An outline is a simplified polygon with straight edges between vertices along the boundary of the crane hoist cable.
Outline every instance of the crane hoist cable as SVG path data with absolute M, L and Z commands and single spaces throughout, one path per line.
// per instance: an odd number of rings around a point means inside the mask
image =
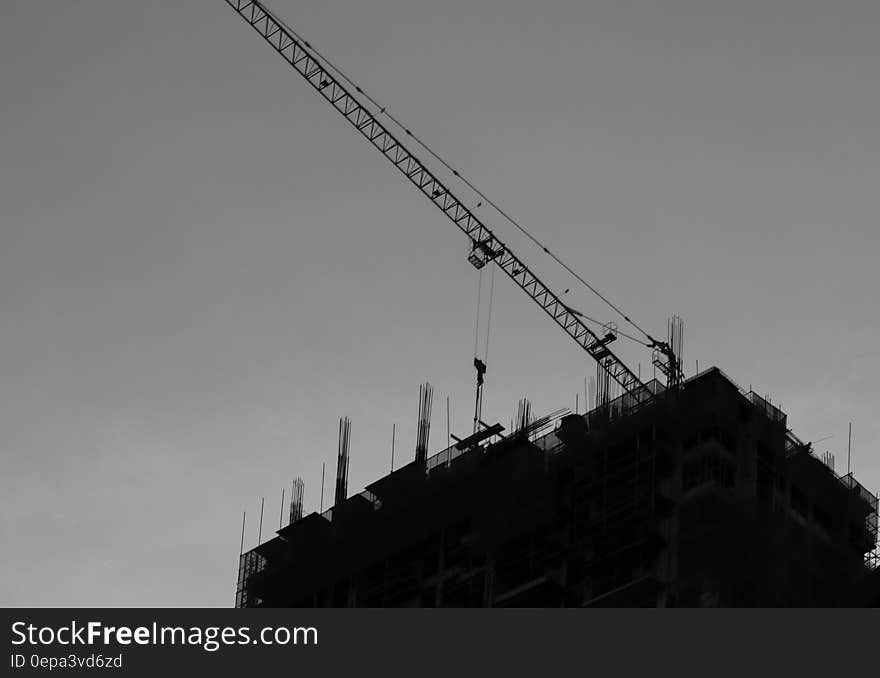
M 494 299 L 494 290 L 495 270 L 492 266 L 489 276 L 488 304 L 485 333 L 485 337 L 482 358 L 485 362 L 488 362 L 488 358 L 491 330 L 491 324 Z M 481 302 L 483 295 L 483 268 L 478 271 L 477 297 L 474 339 L 474 358 L 480 357 L 479 346 L 481 315 Z
M 482 269 L 477 270 L 478 276 L 477 291 L 476 296 L 477 298 L 474 337 L 474 359 L 478 357 L 479 332 L 482 291 Z
M 266 3 L 261 2 L 265 9 L 278 24 L 282 26 L 305 45 L 342 79 L 353 87 L 357 92 L 374 105 L 378 112 L 387 118 L 483 200 L 534 244 L 644 336 L 650 342 L 649 346 L 656 346 L 662 343 L 657 341 L 605 295 L 552 251 L 524 226 L 481 190 L 469 179 L 457 170 L 441 155 L 414 133 L 377 100 L 369 94 L 355 81 L 331 61 L 312 44 L 307 41 L 277 15 Z
M 489 348 L 491 328 L 492 311 L 493 307 L 494 295 L 495 266 L 493 265 L 490 272 L 489 306 L 488 307 L 486 333 L 484 356 L 484 361 L 488 363 Z
M 479 353 L 480 323 L 481 316 L 480 311 L 483 292 L 483 268 L 478 269 L 477 306 L 475 325 L 475 336 L 473 365 L 476 371 L 476 393 L 473 434 L 478 433 L 481 419 L 481 410 L 483 398 L 484 376 L 487 370 L 488 357 L 491 328 L 491 319 L 494 296 L 494 287 L 495 267 L 493 266 L 490 272 L 489 294 L 485 341 L 483 355 L 481 360 Z

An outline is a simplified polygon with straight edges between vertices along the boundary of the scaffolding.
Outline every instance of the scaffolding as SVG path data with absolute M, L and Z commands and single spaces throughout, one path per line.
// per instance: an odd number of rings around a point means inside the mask
M 260 605 L 260 600 L 251 596 L 251 584 L 254 577 L 265 570 L 267 563 L 266 559 L 255 549 L 240 555 L 235 604 L 235 608 L 244 608 Z
M 878 496 L 870 492 L 853 477 L 851 472 L 839 478 L 840 482 L 850 491 L 851 495 L 863 504 L 865 511 L 865 524 L 863 536 L 865 542 L 856 544 L 865 550 L 865 564 L 869 569 L 874 570 L 880 567 L 880 544 L 878 544 Z

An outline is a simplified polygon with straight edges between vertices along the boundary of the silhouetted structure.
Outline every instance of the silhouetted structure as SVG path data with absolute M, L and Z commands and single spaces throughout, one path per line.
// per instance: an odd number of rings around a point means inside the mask
M 863 607 L 880 607 L 880 568 L 875 568 L 862 582 L 857 590 L 854 602 L 854 606 Z
M 649 405 L 632 408 L 624 395 L 584 414 L 539 419 L 504 437 L 500 424 L 482 431 L 429 458 L 407 464 L 321 514 L 313 513 L 278 531 L 277 536 L 241 556 L 236 606 L 827 606 L 865 604 L 868 581 L 876 581 L 877 499 L 849 475 L 840 477 L 787 429 L 785 413 L 757 394 L 741 390 L 717 368 L 708 369 L 669 393 L 655 380 L 647 386 L 658 396 Z

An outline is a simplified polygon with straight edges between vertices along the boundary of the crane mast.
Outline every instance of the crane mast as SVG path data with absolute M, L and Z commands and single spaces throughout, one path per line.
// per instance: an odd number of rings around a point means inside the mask
M 460 200 L 361 103 L 310 50 L 307 42 L 298 39 L 259 2 L 252 0 L 224 0 L 322 96 L 345 118 L 470 239 L 472 246 L 469 260 L 477 269 L 493 262 L 526 293 L 558 325 L 595 360 L 606 373 L 623 388 L 630 400 L 628 406 L 635 408 L 651 402 L 655 394 L 607 347 L 617 336 L 611 332 L 599 337 L 567 306 Z M 363 95 L 361 89 L 355 85 L 355 90 Z

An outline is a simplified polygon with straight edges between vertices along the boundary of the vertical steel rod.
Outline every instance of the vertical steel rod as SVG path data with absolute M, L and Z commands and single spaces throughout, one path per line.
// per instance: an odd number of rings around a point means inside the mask
M 240 555 L 244 554 L 243 553 L 243 549 L 245 529 L 246 511 L 244 511 L 243 516 L 241 536 L 240 551 Z
M 325 462 L 322 462 L 322 468 L 321 493 L 319 513 L 323 513 L 324 486 L 325 482 Z

